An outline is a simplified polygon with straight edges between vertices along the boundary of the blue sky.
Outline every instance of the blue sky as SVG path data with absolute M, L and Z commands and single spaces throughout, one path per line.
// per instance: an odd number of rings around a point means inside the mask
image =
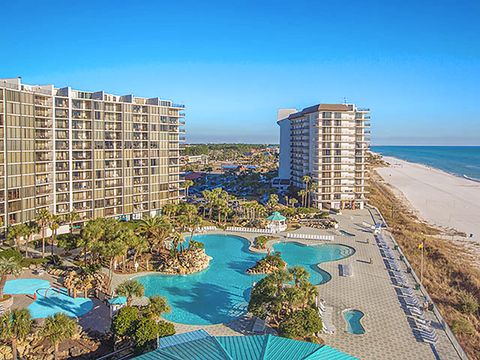
M 80 1 L 19 1 L 2 3 L 2 31 L 0 35 L 0 77 L 22 76 L 24 83 L 51 84 L 89 90 L 103 90 L 117 94 L 133 93 L 138 96 L 162 97 L 186 104 L 187 140 L 193 142 L 278 142 L 276 111 L 283 106 L 300 108 L 320 102 L 332 103 L 347 100 L 372 109 L 372 144 L 480 145 L 480 117 L 478 109 L 480 95 L 480 1 L 409 1 L 320 1 L 236 1 Z

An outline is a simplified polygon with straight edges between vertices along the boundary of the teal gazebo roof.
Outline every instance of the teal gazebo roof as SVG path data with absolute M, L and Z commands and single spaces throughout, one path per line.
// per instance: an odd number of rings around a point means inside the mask
M 355 360 L 356 358 L 328 346 L 269 335 L 235 336 L 212 336 L 203 330 L 174 335 L 160 339 L 160 347 L 153 351 L 134 358 L 138 360 L 180 360 L 184 359 L 195 360 L 328 360 Z
M 287 218 L 279 213 L 281 212 L 275 211 L 267 219 L 267 220 L 272 221 L 285 221 L 286 219 Z

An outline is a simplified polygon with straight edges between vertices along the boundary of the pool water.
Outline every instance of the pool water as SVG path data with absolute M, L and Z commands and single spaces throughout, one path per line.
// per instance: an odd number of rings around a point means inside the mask
M 173 322 L 196 325 L 209 325 L 229 322 L 246 313 L 250 291 L 254 283 L 259 281 L 264 275 L 248 275 L 244 272 L 265 255 L 249 252 L 249 242 L 242 237 L 230 235 L 210 234 L 194 236 L 195 240 L 205 243 L 205 251 L 212 259 L 208 268 L 201 272 L 188 275 L 165 275 L 155 274 L 136 277 L 138 281 L 145 286 L 145 296 L 160 295 L 166 297 L 172 309 L 171 313 L 166 314 L 165 318 Z M 305 266 L 312 274 L 313 283 L 318 284 L 329 280 L 329 274 L 312 266 L 314 262 L 322 262 L 340 259 L 350 255 L 355 251 L 351 248 L 341 245 L 302 246 L 295 243 L 282 243 L 274 245 L 274 250 L 282 252 L 282 256 L 287 262 L 289 266 L 298 265 Z
M 60 289 L 52 288 L 50 284 L 47 280 L 37 279 L 15 279 L 6 282 L 4 290 L 5 294 L 21 294 L 32 295 L 36 294 L 36 299 L 27 307 L 33 319 L 48 317 L 60 312 L 64 313 L 71 317 L 80 317 L 93 309 L 93 303 L 91 299 L 80 297 L 75 298 L 68 296 L 66 289 L 62 288 Z
M 307 246 L 292 242 L 285 242 L 274 245 L 274 250 L 281 252 L 282 258 L 285 260 L 289 267 L 299 265 L 305 267 L 310 274 L 310 282 L 315 285 L 326 283 L 331 279 L 331 275 L 327 272 L 319 268 L 317 264 L 343 259 L 352 255 L 355 251 L 353 248 L 338 244 L 327 244 L 312 246 Z
M 346 324 L 346 329 L 348 333 L 353 334 L 359 335 L 365 333 L 365 330 L 360 320 L 364 317 L 364 313 L 358 310 L 347 310 L 343 312 L 343 316 L 345 320 Z
M 46 288 L 50 287 L 49 281 L 41 279 L 31 278 L 24 278 L 20 279 L 11 280 L 7 281 L 4 288 L 4 294 L 24 294 L 28 295 L 29 294 L 33 296 L 37 289 L 42 288 Z

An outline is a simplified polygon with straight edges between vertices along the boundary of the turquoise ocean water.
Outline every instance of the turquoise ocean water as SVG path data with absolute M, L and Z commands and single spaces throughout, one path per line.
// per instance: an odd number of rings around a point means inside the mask
M 386 156 L 390 156 L 411 162 L 418 163 L 433 167 L 458 176 L 469 178 L 473 180 L 480 181 L 480 146 L 372 146 L 371 150 Z

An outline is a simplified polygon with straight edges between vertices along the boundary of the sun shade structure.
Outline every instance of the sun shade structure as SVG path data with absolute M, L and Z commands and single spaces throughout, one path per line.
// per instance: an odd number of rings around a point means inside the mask
M 286 217 L 282 215 L 277 211 L 274 211 L 267 219 L 267 220 L 272 221 L 285 221 L 286 219 Z
M 267 228 L 277 232 L 283 231 L 287 229 L 286 221 L 286 217 L 280 214 L 279 212 L 275 211 L 268 217 L 267 218 L 268 223 Z
M 325 360 L 352 360 L 356 358 L 328 346 L 300 341 L 269 335 L 235 336 L 212 336 L 202 330 L 160 338 L 158 349 L 134 358 L 138 360 L 181 360 L 185 359 L 194 360 Z

